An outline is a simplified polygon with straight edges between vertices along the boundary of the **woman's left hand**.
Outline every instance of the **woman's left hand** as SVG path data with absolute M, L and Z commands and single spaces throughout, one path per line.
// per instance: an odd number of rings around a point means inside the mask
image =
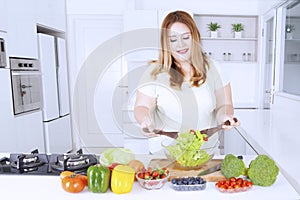
M 222 120 L 223 121 L 223 125 L 222 128 L 225 129 L 230 129 L 234 127 L 236 127 L 240 125 L 240 122 L 235 116 L 225 115 Z

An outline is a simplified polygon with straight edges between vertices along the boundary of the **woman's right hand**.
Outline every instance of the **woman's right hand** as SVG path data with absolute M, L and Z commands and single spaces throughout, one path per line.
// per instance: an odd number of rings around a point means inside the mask
M 154 131 L 154 126 L 152 121 L 151 118 L 147 117 L 145 117 L 141 123 L 141 125 L 142 133 L 147 137 L 151 138 L 152 137 L 156 137 L 160 135 L 157 135 Z

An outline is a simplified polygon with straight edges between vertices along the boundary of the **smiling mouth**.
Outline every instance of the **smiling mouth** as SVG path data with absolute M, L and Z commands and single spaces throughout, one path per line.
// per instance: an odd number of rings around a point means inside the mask
M 175 51 L 179 54 L 184 54 L 188 52 L 188 48 L 184 49 Z

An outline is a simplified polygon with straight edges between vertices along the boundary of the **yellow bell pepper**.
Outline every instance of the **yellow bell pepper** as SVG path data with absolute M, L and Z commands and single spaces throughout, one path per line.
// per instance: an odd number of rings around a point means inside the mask
M 127 165 L 119 165 L 115 167 L 112 172 L 111 183 L 111 191 L 117 194 L 129 193 L 132 189 L 132 188 L 134 181 L 135 174 L 135 170 Z

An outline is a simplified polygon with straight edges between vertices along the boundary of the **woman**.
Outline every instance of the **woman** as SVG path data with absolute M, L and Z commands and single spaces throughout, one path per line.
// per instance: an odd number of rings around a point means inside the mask
M 239 125 L 239 121 L 234 116 L 234 110 L 232 100 L 230 83 L 221 76 L 217 65 L 214 61 L 209 59 L 202 51 L 200 35 L 199 31 L 192 17 L 187 13 L 183 11 L 176 11 L 168 14 L 165 18 L 162 24 L 160 36 L 160 51 L 158 60 L 152 62 L 150 67 L 142 78 L 140 86 L 137 92 L 134 113 L 136 119 L 142 128 L 143 134 L 150 138 L 158 136 L 155 131 L 159 130 L 180 132 L 190 129 L 203 129 L 212 127 L 218 124 L 224 123 L 226 120 L 230 120 L 230 125 L 224 125 L 225 130 Z

